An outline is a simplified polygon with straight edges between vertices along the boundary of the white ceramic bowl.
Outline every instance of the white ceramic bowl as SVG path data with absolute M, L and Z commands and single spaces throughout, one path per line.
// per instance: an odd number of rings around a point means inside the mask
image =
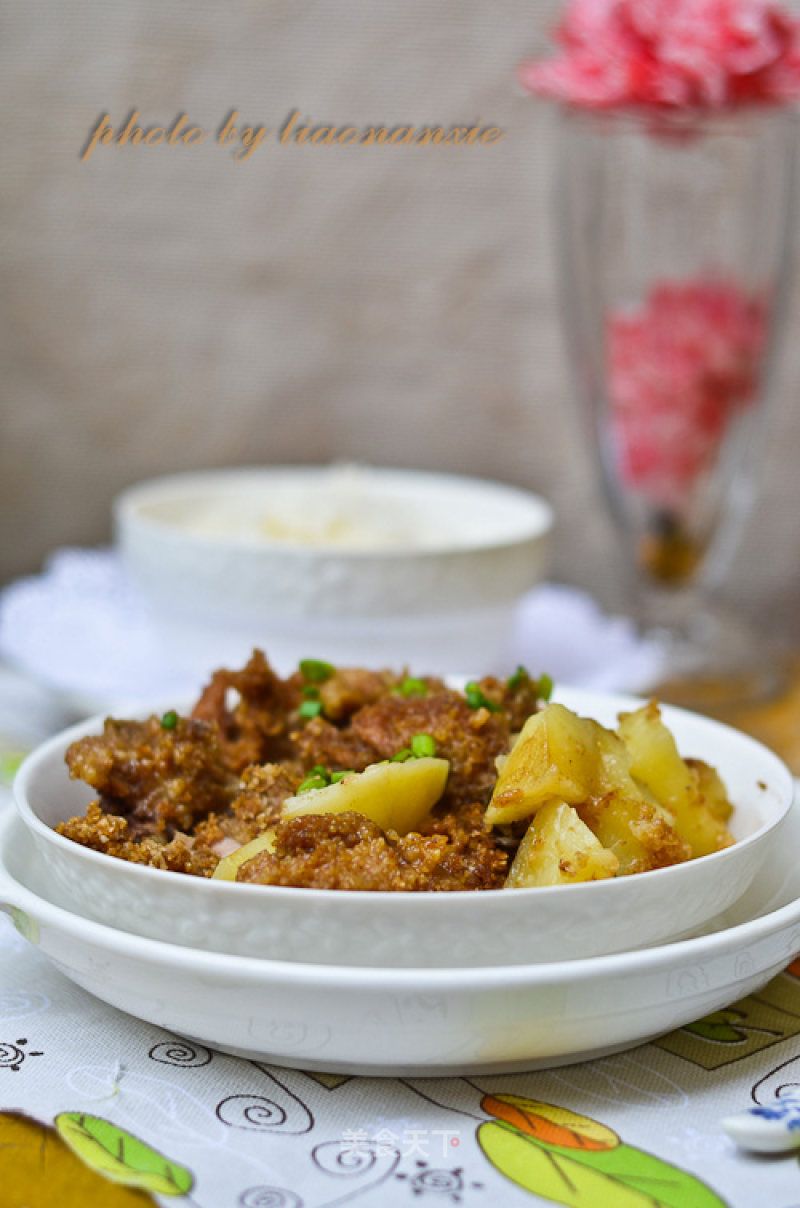
M 215 665 L 239 665 L 256 645 L 267 648 L 277 670 L 286 671 L 307 655 L 341 664 L 380 665 L 405 660 L 430 672 L 491 671 L 503 666 L 515 610 L 522 596 L 544 576 L 552 521 L 551 508 L 537 495 L 501 484 L 473 478 L 401 470 L 335 466 L 223 470 L 169 477 L 132 487 L 115 500 L 115 531 L 125 566 L 149 599 L 172 664 L 202 677 Z
M 80 725 L 46 742 L 24 761 L 14 785 L 19 814 L 32 835 L 50 883 L 52 900 L 73 912 L 121 930 L 193 948 L 284 961 L 371 967 L 487 967 L 579 958 L 636 949 L 692 934 L 734 903 L 748 888 L 762 863 L 774 849 L 793 798 L 793 781 L 777 756 L 747 736 L 704 718 L 665 706 L 663 714 L 685 756 L 701 757 L 719 769 L 736 809 L 731 825 L 738 842 L 732 847 L 694 861 L 640 875 L 565 887 L 433 894 L 342 892 L 240 884 L 203 880 L 123 862 L 75 844 L 52 830 L 57 822 L 82 811 L 92 797 L 91 789 L 69 778 L 63 761 L 67 745 L 83 734 L 100 732 L 101 718 Z M 630 698 L 566 690 L 557 697 L 580 713 L 613 726 L 618 711 L 640 704 Z
M 194 950 L 125 934 L 53 905 L 51 882 L 29 836 L 12 812 L 0 820 L 0 898 L 23 935 L 66 976 L 105 1002 L 177 1034 L 232 1053 L 295 1068 L 352 1074 L 437 1077 L 543 1068 L 597 1058 L 681 1027 L 764 987 L 800 950 L 800 870 L 795 854 L 800 843 L 800 810 L 793 808 L 769 869 L 762 869 L 750 890 L 709 935 L 642 951 L 580 960 L 504 968 L 446 969 L 364 969 L 259 960 Z

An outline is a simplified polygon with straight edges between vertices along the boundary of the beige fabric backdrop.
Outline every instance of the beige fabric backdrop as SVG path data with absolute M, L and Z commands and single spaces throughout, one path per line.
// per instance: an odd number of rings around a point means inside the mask
M 57 544 L 106 540 L 109 500 L 122 485 L 163 471 L 212 465 L 344 458 L 485 474 L 538 489 L 554 501 L 558 516 L 554 574 L 594 589 L 608 605 L 618 603 L 618 566 L 573 412 L 554 302 L 549 195 L 553 145 L 549 110 L 517 93 L 512 72 L 520 56 L 541 48 L 558 6 L 550 0 L 239 0 L 222 6 L 171 0 L 4 0 L 0 6 L 0 264 L 2 399 L 0 580 L 34 569 Z M 79 158 L 90 129 L 105 110 L 118 126 L 133 107 L 147 126 L 171 121 L 181 112 L 213 133 L 233 107 L 245 122 L 278 126 L 294 108 L 317 124 L 495 124 L 509 134 L 492 148 L 282 148 L 271 140 L 240 164 L 210 138 L 197 147 L 100 147 L 86 163 Z M 765 606 L 800 638 L 794 619 L 800 597 L 800 476 L 798 472 L 800 341 L 792 337 L 783 360 L 762 495 L 733 572 L 732 588 L 753 611 Z M 794 297 L 791 331 L 798 331 L 800 299 Z

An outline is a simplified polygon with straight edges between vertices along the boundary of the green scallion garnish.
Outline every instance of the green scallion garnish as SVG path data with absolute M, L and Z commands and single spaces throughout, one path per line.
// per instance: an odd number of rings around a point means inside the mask
M 311 791 L 327 787 L 328 781 L 324 778 L 320 776 L 309 776 L 301 783 L 297 789 L 297 795 L 303 794 Z
M 337 783 L 346 776 L 354 774 L 354 769 L 346 769 L 348 770 L 337 771 L 330 774 L 330 781 L 332 784 Z
M 526 668 L 522 665 L 518 665 L 517 670 L 508 678 L 506 686 L 512 692 L 522 687 L 530 680 L 530 676 Z
M 175 710 L 171 710 L 164 713 L 161 719 L 161 728 L 167 731 L 170 731 L 176 729 L 179 719 L 178 714 Z
M 478 684 L 471 680 L 465 687 L 465 696 L 468 706 L 473 709 L 484 708 L 491 712 L 499 712 L 501 708 L 499 704 L 487 697 Z
M 397 694 L 407 698 L 423 698 L 427 696 L 428 689 L 423 680 L 413 677 L 408 677 L 394 690 Z
M 311 683 L 319 684 L 325 682 L 333 676 L 335 669 L 333 665 L 325 661 L 314 659 L 302 659 L 299 664 L 299 668 L 305 680 Z
M 414 757 L 411 748 L 403 748 L 391 757 L 390 762 L 404 762 Z
M 416 758 L 434 757 L 436 753 L 436 743 L 432 736 L 425 733 L 414 735 L 411 740 L 411 749 L 412 755 Z
M 554 688 L 554 684 L 552 678 L 548 674 L 544 673 L 539 677 L 537 689 L 537 697 L 545 702 L 549 702 Z
M 317 700 L 304 700 L 300 705 L 298 711 L 299 716 L 306 719 L 311 719 L 320 715 L 323 707 L 321 701 Z

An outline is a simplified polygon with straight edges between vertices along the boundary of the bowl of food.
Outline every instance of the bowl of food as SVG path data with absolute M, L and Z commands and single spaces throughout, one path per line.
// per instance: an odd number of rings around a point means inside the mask
M 744 894 L 776 842 L 793 800 L 793 780 L 780 760 L 757 742 L 716 722 L 649 702 L 582 691 L 549 692 L 552 685 L 520 668 L 511 676 L 458 684 L 399 672 L 339 668 L 308 658 L 285 679 L 256 651 L 242 671 L 217 671 L 197 702 L 185 708 L 169 702 L 134 720 L 92 719 L 46 742 L 26 759 L 15 780 L 16 807 L 37 848 L 57 905 L 125 932 L 219 953 L 331 965 L 422 968 L 516 965 L 633 950 L 696 933 Z
M 487 968 L 365 968 L 284 962 L 219 954 L 143 938 L 94 922 L 52 904 L 52 884 L 20 819 L 10 810 L 0 813 L 0 898 L 19 932 L 61 973 L 104 1002 L 178 1036 L 249 1059 L 292 1068 L 369 1076 L 458 1077 L 544 1068 L 597 1059 L 654 1039 L 760 991 L 797 953 L 800 922 L 800 873 L 795 854 L 800 841 L 800 814 L 792 810 L 775 853 L 747 893 L 708 934 L 644 950 L 581 960 Z
M 445 474 L 346 466 L 222 470 L 178 475 L 139 484 L 120 494 L 114 505 L 115 531 L 124 565 L 147 599 L 172 664 L 199 677 L 211 666 L 241 663 L 256 644 L 268 647 L 274 666 L 287 671 L 311 648 L 323 657 L 341 663 L 397 661 L 399 651 L 410 664 L 450 673 L 474 668 L 477 656 L 484 671 L 503 666 L 515 612 L 523 595 L 544 576 L 553 516 L 548 504 L 536 494 L 487 480 Z

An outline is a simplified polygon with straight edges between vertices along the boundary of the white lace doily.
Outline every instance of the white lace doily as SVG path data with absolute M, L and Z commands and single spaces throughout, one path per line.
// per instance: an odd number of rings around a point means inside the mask
M 0 657 L 57 692 L 79 711 L 101 711 L 113 705 L 169 695 L 189 695 L 198 687 L 175 668 L 158 642 L 145 600 L 127 577 L 115 552 L 107 550 L 63 549 L 53 555 L 40 575 L 12 583 L 0 594 Z M 534 671 L 547 671 L 557 682 L 612 691 L 637 691 L 654 677 L 656 651 L 637 639 L 628 620 L 606 617 L 588 595 L 573 588 L 545 583 L 530 593 L 520 607 L 514 645 L 518 660 Z

